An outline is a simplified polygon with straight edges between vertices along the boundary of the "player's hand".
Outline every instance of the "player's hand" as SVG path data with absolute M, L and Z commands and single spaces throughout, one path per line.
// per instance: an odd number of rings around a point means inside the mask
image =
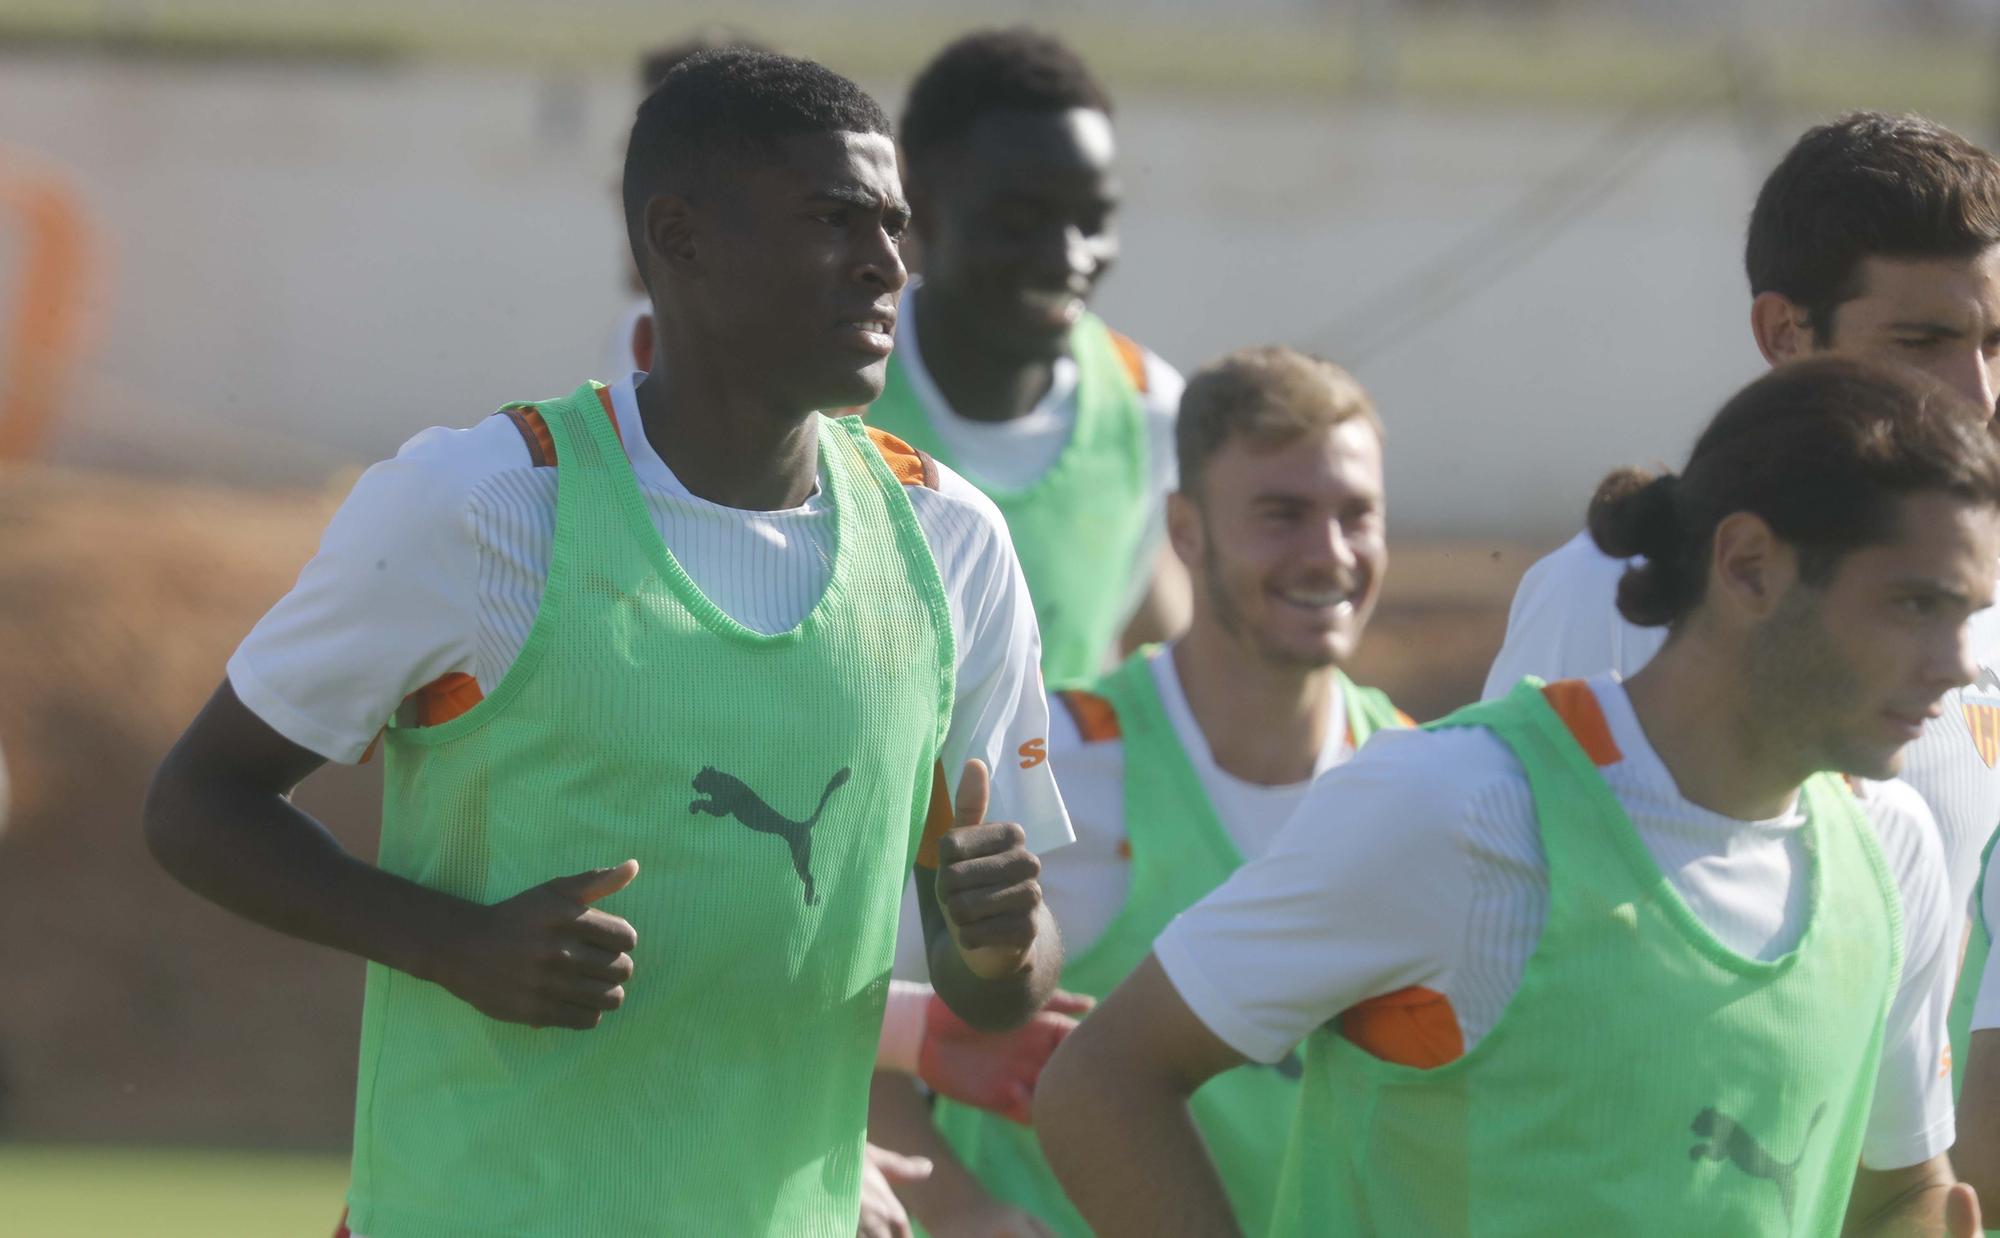
M 1968 1184 L 1962 1182 L 1953 1186 L 1946 1198 L 1945 1217 L 1946 1222 L 1945 1233 L 1948 1238 L 1979 1238 L 1983 1233 L 1980 1203 L 1974 1188 Z
M 984 980 L 1000 979 L 1025 971 L 1032 963 L 1042 896 L 1038 880 L 1040 860 L 1025 847 L 1025 833 L 1018 824 L 985 821 L 991 787 L 985 763 L 975 759 L 966 761 L 955 803 L 955 825 L 939 838 L 935 896 L 956 945 L 970 972 Z
M 1027 1125 L 1034 1086 L 1045 1063 L 1094 1002 L 1090 997 L 1059 991 L 1021 1027 L 1005 1032 L 982 1032 L 958 1017 L 934 992 L 928 1002 L 916 1073 L 934 1092 Z
M 434 980 L 490 1018 L 537 1027 L 596 1028 L 604 1013 L 618 1009 L 624 1000 L 624 985 L 632 977 L 636 933 L 628 922 L 589 905 L 627 886 L 639 872 L 636 859 L 616 866 L 557 878 L 488 907 L 475 908 L 445 946 Z
M 936 1219 L 926 1218 L 925 1225 L 933 1238 L 1056 1238 L 1055 1231 L 1026 1211 L 983 1195 L 980 1199 L 960 1211 Z
M 892 1188 L 893 1184 L 921 1181 L 929 1177 L 932 1171 L 932 1162 L 925 1158 L 904 1156 L 871 1143 L 866 1145 L 862 1178 L 860 1220 L 856 1238 L 911 1238 L 912 1230 L 907 1212 Z

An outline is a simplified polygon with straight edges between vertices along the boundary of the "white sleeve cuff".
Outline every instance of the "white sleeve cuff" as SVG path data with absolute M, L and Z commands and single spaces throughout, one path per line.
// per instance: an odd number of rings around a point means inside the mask
M 1177 919 L 1156 939 L 1152 951 L 1185 1004 L 1208 1029 L 1230 1047 L 1252 1061 L 1269 1065 L 1283 1060 L 1295 1044 L 1277 1038 L 1242 1017 L 1237 1008 L 1209 979 L 1178 931 L 1183 922 Z
M 298 712 L 259 678 L 239 649 L 227 662 L 226 676 L 237 697 L 252 713 L 289 741 L 340 764 L 356 765 L 366 753 L 374 737 L 370 735 L 356 739 L 338 734 Z
M 1918 1165 L 1948 1151 L 1955 1141 L 1955 1114 L 1949 1108 L 1925 1130 L 1904 1136 L 1878 1137 L 1872 1132 L 1864 1139 L 1861 1156 L 1863 1167 L 1871 1171 L 1884 1172 Z

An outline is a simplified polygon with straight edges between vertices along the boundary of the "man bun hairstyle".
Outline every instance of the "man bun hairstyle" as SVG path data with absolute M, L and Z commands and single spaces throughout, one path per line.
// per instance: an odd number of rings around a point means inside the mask
M 905 104 L 900 130 L 902 148 L 912 168 L 965 137 L 980 116 L 990 111 L 1015 110 L 1058 112 L 1082 108 L 1112 114 L 1111 99 L 1079 55 L 1054 37 L 1023 27 L 984 30 L 965 35 L 943 48 L 916 77 Z
M 1871 255 L 1897 259 L 1966 258 L 2000 242 L 2000 160 L 1956 133 L 1920 116 L 1857 111 L 1806 131 L 1769 175 L 1759 192 L 1747 231 L 1745 265 L 1752 293 L 1777 292 L 1801 306 L 1820 345 L 1832 339 L 1836 307 L 1861 293 L 1859 264 Z
M 1824 356 L 1780 366 L 1741 390 L 1710 420 L 1680 474 L 1624 468 L 1604 478 L 1588 507 L 1587 527 L 1595 544 L 1609 556 L 1638 559 L 1620 581 L 1617 598 L 1620 614 L 1639 626 L 1673 625 L 1699 605 L 1705 592 L 1714 532 L 1723 519 L 1737 512 L 1753 512 L 1799 552 L 1799 575 L 1808 584 L 1823 584 L 1846 553 L 1897 537 L 1902 498 L 1940 492 L 1974 503 L 2000 507 L 2000 448 L 1987 426 L 1988 414 L 1940 382 L 1907 366 Z
M 1370 398 L 1355 377 L 1333 362 L 1283 345 L 1239 348 L 1190 375 L 1181 398 L 1175 428 L 1180 487 L 1185 494 L 1197 495 L 1207 462 L 1229 441 L 1239 437 L 1261 447 L 1280 447 L 1310 432 L 1355 420 L 1365 421 L 1380 437 L 1383 428 Z
M 646 202 L 663 192 L 698 193 L 712 182 L 719 162 L 772 156 L 784 140 L 801 135 L 848 132 L 893 136 L 889 118 L 877 102 L 852 81 L 810 60 L 746 48 L 725 47 L 692 54 L 670 70 L 638 109 L 628 144 L 623 173 L 623 201 L 629 235 L 640 270 L 644 271 L 644 217 Z

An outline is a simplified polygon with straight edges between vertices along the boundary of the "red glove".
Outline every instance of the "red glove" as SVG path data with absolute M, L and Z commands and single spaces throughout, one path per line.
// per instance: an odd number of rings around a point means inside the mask
M 919 1049 L 918 1076 L 938 1095 L 993 1112 L 1023 1125 L 1028 1124 L 1033 1090 L 1043 1066 L 1095 1000 L 1088 997 L 1059 991 L 1021 1027 L 1002 1033 L 979 1032 L 959 1018 L 933 992 L 927 1005 L 924 1035 Z

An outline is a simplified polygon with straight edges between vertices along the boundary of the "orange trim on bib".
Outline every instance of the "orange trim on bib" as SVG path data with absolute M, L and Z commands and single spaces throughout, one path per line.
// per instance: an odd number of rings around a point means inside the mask
M 1379 1059 L 1414 1068 L 1431 1069 L 1451 1062 L 1464 1055 L 1463 1037 L 1448 997 L 1428 988 L 1412 986 L 1370 999 L 1339 1015 L 1340 1031 L 1347 1040 Z
M 938 478 L 935 463 L 930 456 L 887 431 L 870 426 L 865 428 L 866 433 L 897 480 L 907 487 L 919 487 L 938 490 Z
M 1144 350 L 1136 341 L 1116 331 L 1107 329 L 1123 368 L 1134 389 L 1143 394 L 1149 390 L 1149 385 Z
M 1122 735 L 1121 725 L 1114 709 L 1107 699 L 1081 690 L 1071 689 L 1060 691 L 1056 694 L 1072 717 L 1083 743 L 1091 743 L 1119 739 Z
M 1589 685 L 1584 680 L 1564 680 L 1546 685 L 1542 690 L 1546 700 L 1593 763 L 1602 766 L 1622 761 L 1622 753 L 1613 738 L 1599 702 Z

